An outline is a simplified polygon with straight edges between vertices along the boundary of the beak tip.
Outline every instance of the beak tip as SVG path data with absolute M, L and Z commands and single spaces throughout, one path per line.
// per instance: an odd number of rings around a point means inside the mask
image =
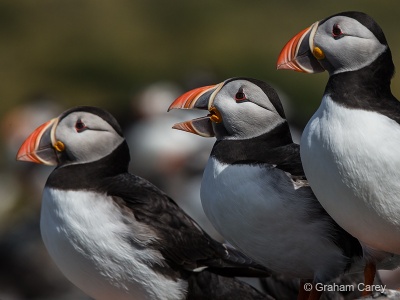
M 31 156 L 30 157 L 28 153 L 22 153 L 18 152 L 16 156 L 16 161 L 30 162 L 39 163 L 37 159 L 35 157 Z
M 191 129 L 191 125 L 190 127 L 191 121 L 186 121 L 188 122 L 183 122 L 174 124 L 172 127 L 172 129 L 181 130 L 181 131 L 185 131 L 193 133 Z
M 56 165 L 56 158 L 54 158 L 54 151 L 51 144 L 45 147 L 42 144 L 39 150 L 39 145 L 42 138 L 44 134 L 47 130 L 50 130 L 57 120 L 57 118 L 55 118 L 41 125 L 37 128 L 28 136 L 19 149 L 16 155 L 16 160 L 19 161 L 30 162 L 47 165 Z
M 276 67 L 277 70 L 280 70 L 285 69 L 282 64 L 277 64 Z
M 16 160 L 19 161 L 24 160 L 24 158 L 26 155 L 26 153 L 20 153 L 22 152 L 21 149 L 22 148 L 20 148 L 17 153 L 16 156 Z

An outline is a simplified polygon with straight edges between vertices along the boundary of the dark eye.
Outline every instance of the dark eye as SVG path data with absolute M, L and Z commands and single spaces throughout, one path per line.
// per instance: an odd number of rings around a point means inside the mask
M 242 101 L 247 100 L 246 96 L 243 90 L 243 88 L 240 88 L 236 94 L 235 96 L 235 100 L 238 101 Z
M 76 123 L 75 126 L 75 128 L 77 132 L 81 132 L 87 129 L 86 125 L 85 124 L 82 120 L 79 119 Z
M 343 33 L 341 29 L 338 24 L 335 24 L 332 29 L 332 33 L 333 37 L 337 38 L 341 36 L 342 34 L 343 36 Z

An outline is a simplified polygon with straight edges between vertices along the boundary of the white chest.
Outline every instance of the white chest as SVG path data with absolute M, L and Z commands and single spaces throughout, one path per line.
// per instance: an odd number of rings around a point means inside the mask
M 159 253 L 145 248 L 145 244 L 139 247 L 127 239 L 132 235 L 132 230 L 139 229 L 140 224 L 132 223 L 128 225 L 124 222 L 119 209 L 113 204 L 112 199 L 92 192 L 72 191 L 64 191 L 45 188 L 43 198 L 41 217 L 41 231 L 43 240 L 49 253 L 59 268 L 68 279 L 90 296 L 96 299 L 185 299 L 186 282 L 169 280 L 149 268 L 149 264 L 163 264 Z
M 201 189 L 201 199 L 205 213 L 218 231 L 232 244 L 257 261 L 278 272 L 291 276 L 303 278 L 312 278 L 316 277 L 323 280 L 332 275 L 337 275 L 344 266 L 341 251 L 326 238 L 329 233 L 329 225 L 324 218 L 309 221 L 309 208 L 313 201 L 309 192 L 301 192 L 295 189 L 287 175 L 283 172 L 272 167 L 268 169 L 255 166 L 231 165 L 222 164 L 212 157 L 208 161 L 204 174 Z
M 400 160 L 398 152 L 400 145 L 400 126 L 394 121 L 380 114 L 369 111 L 350 109 L 338 105 L 325 95 L 320 107 L 311 119 L 304 130 L 301 142 L 301 155 L 306 175 L 317 197 L 323 206 L 340 225 L 352 234 L 371 247 L 392 252 L 400 253 Z

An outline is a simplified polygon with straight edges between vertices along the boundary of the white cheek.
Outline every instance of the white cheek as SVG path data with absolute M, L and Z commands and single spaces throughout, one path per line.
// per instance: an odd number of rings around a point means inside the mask
M 225 139 L 247 139 L 259 136 L 271 130 L 284 121 L 277 113 L 268 110 L 250 102 L 246 102 L 235 105 L 220 105 L 216 108 L 221 112 L 225 128 L 230 135 L 230 136 Z
M 374 40 L 355 38 L 349 38 L 347 42 L 343 41 L 339 55 L 330 57 L 329 59 L 332 63 L 335 68 L 334 74 L 350 71 L 355 71 L 363 68 L 367 66 L 377 59 L 386 49 L 387 47 L 381 44 L 375 39 Z
M 80 133 L 76 132 L 67 135 L 62 132 L 56 136 L 62 141 L 65 141 L 66 149 L 67 152 L 74 162 L 78 163 L 82 163 L 95 161 L 100 159 L 106 156 L 111 153 L 122 143 L 124 139 L 116 133 L 104 131 L 97 131 L 87 130 Z
M 319 47 L 324 51 L 327 61 L 333 66 L 334 70 L 330 75 L 350 71 L 355 71 L 363 68 L 367 66 L 377 59 L 388 47 L 382 44 L 381 44 L 371 31 L 358 22 L 349 18 L 342 18 L 350 20 L 341 21 L 341 26 L 342 30 L 345 34 L 348 33 L 349 35 L 336 39 L 332 35 L 332 28 L 335 23 L 334 21 L 323 24 L 316 34 L 314 39 L 315 45 Z

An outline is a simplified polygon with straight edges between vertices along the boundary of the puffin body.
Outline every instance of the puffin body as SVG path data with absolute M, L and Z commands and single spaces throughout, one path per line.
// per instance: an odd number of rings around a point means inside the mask
M 282 51 L 278 60 L 278 68 L 313 73 L 327 70 L 330 75 L 320 106 L 308 123 L 303 133 L 301 141 L 301 155 L 305 172 L 312 188 L 318 199 L 331 216 L 345 229 L 361 241 L 366 251 L 383 251 L 400 254 L 400 185 L 397 179 L 400 174 L 400 159 L 395 149 L 400 146 L 400 103 L 391 93 L 390 84 L 394 69 L 390 50 L 381 28 L 370 16 L 359 12 L 347 12 L 334 15 L 314 24 L 300 33 L 288 43 Z
M 56 190 L 48 187 L 44 189 L 41 217 L 41 231 L 43 240 L 50 255 L 67 278 L 87 294 L 97 299 L 170 299 L 185 299 L 185 293 L 188 287 L 187 282 L 181 279 L 176 280 L 159 274 L 147 264 L 163 266 L 163 258 L 155 251 L 146 251 L 146 239 L 134 241 L 134 236 L 129 234 L 132 230 L 136 232 L 147 231 L 139 222 L 126 223 L 128 219 L 114 203 L 113 199 L 103 194 L 89 192 Z M 143 237 L 148 239 L 150 235 Z
M 399 253 L 400 245 L 400 219 L 400 204 L 399 200 L 400 186 L 396 179 L 400 168 L 400 162 L 394 149 L 400 146 L 400 128 L 399 124 L 387 117 L 378 113 L 370 111 L 349 109 L 338 104 L 329 96 L 324 96 L 321 105 L 306 127 L 301 142 L 302 148 L 301 152 L 306 172 L 310 173 L 309 179 L 318 198 L 326 209 L 333 215 L 336 221 L 371 248 L 391 252 Z
M 299 145 L 293 143 L 282 105 L 276 92 L 266 83 L 255 79 L 245 78 L 231 78 L 219 84 L 189 91 L 174 101 L 170 108 L 189 109 L 193 108 L 208 109 L 210 113 L 207 117 L 176 124 L 174 128 L 195 133 L 202 136 L 216 136 L 217 140 L 213 148 L 204 173 L 201 188 L 201 199 L 206 214 L 219 232 L 231 243 L 258 262 L 275 271 L 286 275 L 316 282 L 326 282 L 348 271 L 361 271 L 365 262 L 359 242 L 335 223 L 318 202 L 309 186 L 301 165 Z
M 287 174 L 272 165 L 263 166 L 242 164 L 225 164 L 212 156 L 209 160 L 205 169 L 201 189 L 201 197 L 205 212 L 218 231 L 233 245 L 248 255 L 269 268 L 290 277 L 309 279 L 314 279 L 318 282 L 326 282 L 344 272 L 352 260 L 345 256 L 342 250 L 335 245 L 335 241 L 325 238 L 331 226 L 330 219 L 323 214 L 318 222 L 307 222 L 311 214 L 318 213 L 318 209 L 312 211 L 314 198 L 309 188 L 299 189 Z M 307 212 L 306 207 L 312 209 Z M 289 250 L 288 245 L 292 246 Z
M 76 107 L 65 112 L 58 117 L 42 125 L 29 136 L 18 153 L 18 159 L 57 166 L 48 179 L 44 189 L 41 216 L 41 231 L 43 240 L 50 255 L 64 275 L 93 299 L 202 299 L 227 299 L 238 292 L 246 299 L 267 299 L 264 295 L 247 285 L 232 278 L 223 279 L 227 284 L 220 284 L 219 275 L 201 276 L 199 271 L 234 276 L 267 276 L 267 270 L 233 248 L 221 244 L 212 239 L 164 193 L 149 182 L 128 172 L 129 150 L 117 121 L 106 111 L 92 107 Z M 210 286 L 210 290 L 192 290 L 191 286 L 196 286 L 198 276 Z

